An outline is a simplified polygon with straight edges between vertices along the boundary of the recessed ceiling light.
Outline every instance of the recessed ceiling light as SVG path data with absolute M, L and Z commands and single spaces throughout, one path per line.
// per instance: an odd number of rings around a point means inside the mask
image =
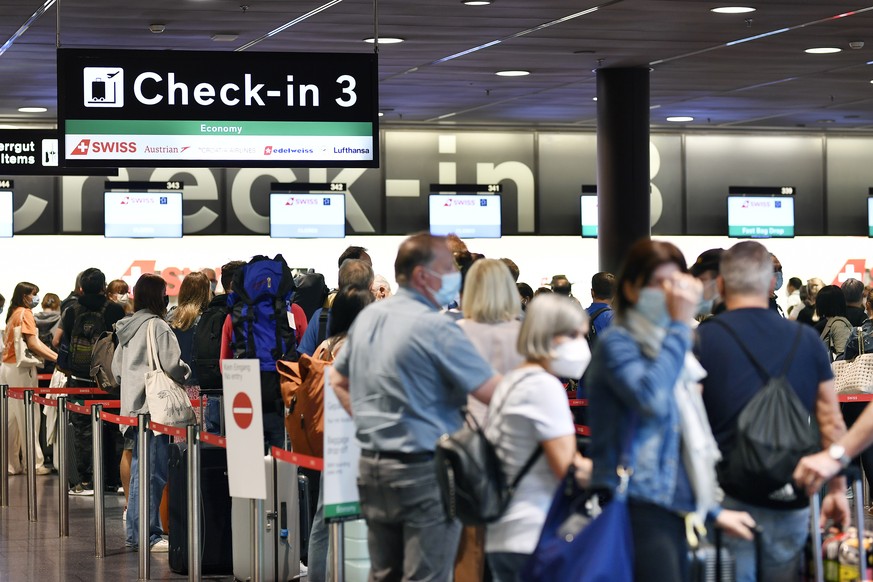
M 694 118 L 690 116 L 672 116 L 666 118 L 666 121 L 679 123 L 682 122 L 690 122 L 694 120 Z
M 820 119 L 815 121 L 818 123 L 826 124 L 835 123 L 835 120 L 833 119 Z
M 21 107 L 17 109 L 21 113 L 42 113 L 47 112 L 47 108 L 43 107 Z
M 520 70 L 505 70 L 503 71 L 499 71 L 494 74 L 499 76 L 510 77 L 518 77 L 530 75 L 530 71 Z
M 597 101 L 598 99 L 597 97 L 593 97 L 592 99 L 593 101 Z
M 838 53 L 842 51 L 842 49 L 835 47 L 815 47 L 811 48 L 805 49 L 804 53 L 811 54 L 831 54 Z
M 741 14 L 748 13 L 756 11 L 756 9 L 752 7 L 742 6 L 726 6 L 724 7 L 719 7 L 711 9 L 712 12 L 722 14 Z
M 385 116 L 384 115 L 384 112 L 378 112 L 378 116 L 381 117 Z
M 239 33 L 217 33 L 212 35 L 211 40 L 218 42 L 231 42 L 235 41 L 239 37 Z
M 492 4 L 492 0 L 461 0 L 461 3 L 468 6 L 479 6 L 488 5 Z
M 401 43 L 405 41 L 405 39 L 397 37 L 379 37 L 378 42 L 379 45 L 386 44 L 396 44 Z M 376 41 L 373 37 L 364 39 L 364 42 L 371 44 L 374 44 Z

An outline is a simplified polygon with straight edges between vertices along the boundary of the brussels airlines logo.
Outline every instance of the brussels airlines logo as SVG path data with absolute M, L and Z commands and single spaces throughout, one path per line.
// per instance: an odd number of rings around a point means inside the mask
M 123 80 L 124 76 L 123 69 L 116 67 L 84 67 L 83 72 L 83 99 L 85 107 L 120 108 L 124 106 L 124 99 Z
M 81 139 L 69 154 L 75 156 L 86 156 L 90 153 L 96 154 L 103 153 L 134 153 L 138 150 L 136 142 L 122 142 L 114 141 L 110 142 L 96 141 L 89 139 Z

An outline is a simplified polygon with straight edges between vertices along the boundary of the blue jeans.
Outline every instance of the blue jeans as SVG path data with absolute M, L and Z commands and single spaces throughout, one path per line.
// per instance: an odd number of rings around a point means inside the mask
M 308 582 L 324 582 L 330 579 L 330 564 L 328 559 L 329 533 L 328 525 L 324 519 L 323 493 L 324 488 L 323 483 L 319 490 L 317 508 L 310 534 L 308 548 Z
M 149 448 L 151 471 L 149 482 L 150 491 L 149 510 L 150 545 L 160 540 L 163 531 L 160 520 L 159 510 L 164 488 L 168 480 L 169 458 L 169 436 L 151 434 Z M 138 537 L 139 519 L 139 483 L 138 476 L 139 470 L 138 439 L 135 437 L 130 473 L 131 477 L 130 481 L 126 530 L 126 545 L 137 548 L 139 541 Z
M 204 411 L 204 420 L 206 432 L 217 435 L 220 434 L 221 423 L 220 414 L 220 403 L 218 398 L 208 397 Z
M 722 537 L 724 544 L 736 558 L 736 582 L 754 582 L 756 578 L 756 567 L 763 568 L 761 579 L 770 582 L 793 582 L 799 579 L 803 549 L 809 533 L 809 525 L 810 517 L 808 508 L 781 510 L 757 507 L 726 496 L 722 504 L 723 508 L 749 512 L 762 529 L 759 542 L 763 549 L 760 564 L 756 564 L 754 543 L 729 536 Z
M 521 570 L 525 564 L 530 558 L 529 554 L 501 552 L 486 553 L 488 563 L 492 576 L 493 582 L 521 582 L 520 574 Z

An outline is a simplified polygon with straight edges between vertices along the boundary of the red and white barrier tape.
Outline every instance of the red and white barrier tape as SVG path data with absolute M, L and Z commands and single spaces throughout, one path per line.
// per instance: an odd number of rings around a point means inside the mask
M 272 447 L 271 454 L 275 459 L 302 467 L 319 471 L 323 471 L 324 467 L 324 459 L 320 458 L 303 455 L 275 447 Z
M 67 402 L 67 409 L 72 412 L 78 413 L 79 414 L 90 415 L 91 412 L 90 407 L 76 404 L 71 402 Z
M 575 425 L 576 434 L 578 435 L 585 436 L 590 436 L 591 432 L 590 427 L 582 425 Z
M 160 424 L 153 421 L 149 421 L 149 429 L 157 433 L 183 438 L 187 436 L 187 429 L 184 427 L 176 427 Z
M 200 432 L 200 442 L 206 443 L 223 448 L 226 448 L 226 438 L 221 436 L 216 435 L 206 432 Z
M 125 416 L 104 412 L 100 412 L 100 418 L 113 424 L 138 427 L 138 417 Z
M 570 399 L 568 400 L 570 408 L 575 407 L 587 407 L 588 405 L 588 400 L 586 399 Z
M 53 407 L 57 407 L 58 403 L 57 399 L 44 398 L 37 395 L 33 395 L 33 401 L 44 406 Z

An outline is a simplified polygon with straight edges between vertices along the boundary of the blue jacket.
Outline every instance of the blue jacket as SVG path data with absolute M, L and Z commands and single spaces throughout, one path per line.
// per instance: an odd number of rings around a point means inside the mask
M 588 387 L 592 436 L 591 455 L 594 464 L 593 485 L 614 488 L 618 483 L 616 468 L 629 431 L 630 409 L 638 413 L 637 427 L 631 447 L 631 462 L 634 472 L 628 488 L 629 497 L 673 510 L 679 466 L 681 462 L 680 451 L 681 434 L 678 411 L 674 395 L 674 387 L 684 364 L 685 354 L 691 343 L 691 330 L 685 323 L 673 322 L 669 325 L 659 356 L 653 360 L 646 357 L 628 331 L 619 324 L 611 326 L 600 339 L 595 350 Z

